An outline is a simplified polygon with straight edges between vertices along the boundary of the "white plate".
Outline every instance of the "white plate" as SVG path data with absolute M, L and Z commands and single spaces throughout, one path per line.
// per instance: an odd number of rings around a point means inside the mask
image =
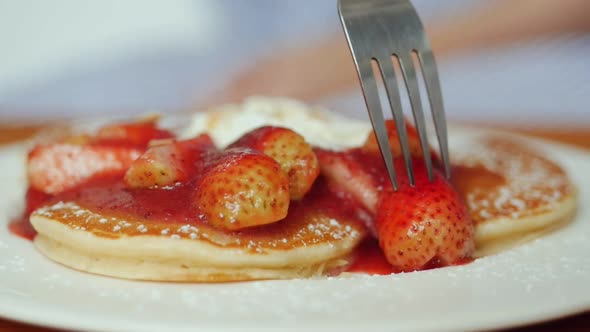
M 289 327 L 344 330 L 381 328 L 389 330 L 420 331 L 432 330 L 447 331 L 500 328 L 542 321 L 590 309 L 590 207 L 586 204 L 590 197 L 590 154 L 576 149 L 554 145 L 544 145 L 548 152 L 565 166 L 580 189 L 580 210 L 574 223 L 554 233 L 517 248 L 461 266 L 399 275 L 307 280 L 250 282 L 222 284 L 174 284 L 124 281 L 77 272 L 49 261 L 36 252 L 32 244 L 9 233 L 6 226 L 10 216 L 14 216 L 20 208 L 25 185 L 23 168 L 24 152 L 23 147 L 10 147 L 0 151 L 0 198 L 0 279 L 0 316 L 16 320 L 53 327 L 101 331 L 158 331 L 186 328 L 220 330 L 242 327 Z

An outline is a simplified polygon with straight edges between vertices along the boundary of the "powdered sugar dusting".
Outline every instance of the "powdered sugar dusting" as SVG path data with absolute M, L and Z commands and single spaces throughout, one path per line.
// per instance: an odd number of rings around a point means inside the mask
M 142 233 L 146 233 L 148 230 L 146 226 L 142 224 L 141 224 L 137 226 L 137 230 Z
M 460 149 L 455 149 L 452 154 L 454 161 L 462 165 L 473 167 L 482 166 L 492 172 L 502 175 L 505 179 L 504 183 L 492 188 L 477 188 L 466 194 L 466 200 L 473 217 L 476 222 L 499 217 L 518 218 L 551 209 L 557 203 L 571 192 L 570 182 L 565 172 L 557 165 L 551 161 L 542 157 L 542 154 L 521 143 L 497 137 L 489 137 L 479 140 L 473 140 L 471 144 L 462 144 Z
M 138 236 L 145 235 L 166 236 L 172 239 L 204 240 L 221 246 L 240 247 L 250 252 L 263 254 L 270 249 L 284 249 L 294 247 L 315 245 L 325 243 L 331 245 L 335 242 L 347 239 L 354 240 L 360 238 L 362 226 L 346 221 L 341 221 L 319 214 L 307 219 L 300 219 L 294 220 L 295 226 L 284 232 L 278 233 L 274 236 L 260 235 L 253 233 L 249 235 L 234 236 L 204 224 L 185 224 L 161 223 L 146 221 L 128 220 L 114 216 L 107 217 L 84 208 L 72 202 L 60 202 L 36 210 L 33 214 L 56 220 L 76 230 L 85 230 L 101 236 L 117 237 L 122 236 Z M 242 242 L 246 238 L 246 244 Z

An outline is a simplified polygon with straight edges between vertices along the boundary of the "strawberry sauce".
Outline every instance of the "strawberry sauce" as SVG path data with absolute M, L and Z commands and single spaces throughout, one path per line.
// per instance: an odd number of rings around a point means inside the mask
M 360 246 L 357 249 L 356 256 L 351 266 L 345 271 L 355 273 L 362 273 L 370 275 L 387 275 L 399 272 L 388 262 L 381 249 L 377 240 L 373 238 L 368 238 L 362 242 Z M 421 269 L 424 270 L 428 270 L 447 266 L 447 264 L 443 264 L 436 256 Z M 452 264 L 455 265 L 461 265 L 468 264 L 474 260 L 471 258 L 466 258 Z
M 176 186 L 169 189 L 128 189 L 120 179 L 103 179 L 88 183 L 80 188 L 60 194 L 46 201 L 43 206 L 51 206 L 59 202 L 74 202 L 78 206 L 77 210 L 68 210 L 65 206 L 51 211 L 51 218 L 75 229 L 83 227 L 97 236 L 116 237 L 123 235 L 157 235 L 176 236 L 193 239 L 199 234 L 201 240 L 221 244 L 227 247 L 248 247 L 249 243 L 256 243 L 258 247 L 278 250 L 294 248 L 349 236 L 363 236 L 365 229 L 360 219 L 356 205 L 331 193 L 322 179 L 318 179 L 309 193 L 300 201 L 291 202 L 288 216 L 282 221 L 258 227 L 251 227 L 233 231 L 213 227 L 191 202 L 195 187 L 190 184 Z M 27 219 L 23 218 L 20 222 L 14 223 L 10 230 L 31 240 L 35 233 L 19 231 L 28 229 L 32 230 Z M 113 220 L 123 221 L 129 227 L 118 227 Z M 195 234 L 179 232 L 178 229 L 195 230 Z M 85 211 L 89 211 L 103 221 L 96 220 Z
M 379 245 L 377 240 L 373 238 L 370 238 L 363 241 L 357 250 L 355 258 L 352 265 L 347 270 L 347 272 L 362 273 L 373 275 L 386 275 L 395 273 L 394 269 L 387 261 Z
M 28 219 L 28 215 L 37 208 L 48 203 L 59 201 L 73 201 L 81 206 L 109 216 L 114 215 L 132 219 L 136 218 L 163 224 L 189 223 L 195 225 L 205 225 L 207 220 L 192 206 L 190 197 L 194 187 L 190 184 L 176 186 L 170 189 L 146 190 L 133 190 L 127 189 L 121 179 L 105 178 L 95 180 L 80 187 L 54 197 L 31 189 L 26 193 L 26 209 L 23 216 L 9 224 L 9 229 L 13 234 L 32 241 L 36 234 Z M 302 218 L 300 213 L 305 213 L 305 207 L 330 210 L 330 214 L 344 216 L 358 220 L 353 203 L 347 201 L 330 193 L 324 181 L 318 181 L 314 190 L 306 195 L 303 201 L 292 203 L 288 216 L 293 220 Z M 353 263 L 348 267 L 347 272 L 362 273 L 373 275 L 385 275 L 396 273 L 395 269 L 388 263 L 380 248 L 377 240 L 370 237 L 363 241 L 357 249 Z M 469 192 L 472 187 L 492 187 L 505 181 L 502 177 L 483 168 L 453 167 L 453 181 L 462 193 Z M 286 232 L 285 227 L 277 224 L 240 232 L 244 238 L 265 233 Z M 430 262 L 428 268 L 438 267 L 437 261 Z
M 99 214 L 124 216 L 130 219 L 138 219 L 162 222 L 162 223 L 173 222 L 193 223 L 202 221 L 200 213 L 193 208 L 191 202 L 191 195 L 194 188 L 190 185 L 181 185 L 168 189 L 141 189 L 137 190 L 127 189 L 121 180 L 111 180 L 93 184 L 77 190 L 58 195 L 57 199 L 64 201 L 72 201 Z
M 8 227 L 10 232 L 15 235 L 28 240 L 34 240 L 35 236 L 36 236 L 36 232 L 33 228 L 28 219 L 28 217 L 21 217 L 10 222 Z
M 33 189 L 28 189 L 25 199 L 26 206 L 22 216 L 10 222 L 9 226 L 9 230 L 14 234 L 18 236 L 29 240 L 33 240 L 36 234 L 36 232 L 33 228 L 28 219 L 28 217 L 33 211 L 42 206 L 52 197 L 49 195 Z

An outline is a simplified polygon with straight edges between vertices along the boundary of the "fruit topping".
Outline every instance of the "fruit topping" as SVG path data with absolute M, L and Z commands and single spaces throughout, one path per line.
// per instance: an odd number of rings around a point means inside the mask
M 398 138 L 398 134 L 394 120 L 386 120 L 385 123 L 386 129 L 388 133 L 389 142 L 392 154 L 394 158 L 402 155 L 401 145 Z M 411 155 L 415 157 L 419 157 L 423 156 L 419 138 L 416 130 L 407 120 L 405 123 L 406 131 L 408 135 L 408 141 Z M 363 150 L 370 153 L 378 153 L 380 152 L 375 133 L 371 132 L 362 147 Z
M 67 137 L 53 143 L 36 145 L 28 155 L 27 171 L 30 187 L 46 194 L 54 195 L 73 188 L 96 177 L 117 177 L 122 176 L 134 160 L 142 154 L 150 141 L 160 139 L 168 139 L 173 137 L 172 133 L 157 128 L 156 121 L 152 120 L 143 122 L 111 125 L 100 128 L 96 136 L 82 135 L 75 135 Z
M 176 213 L 230 231 L 269 224 L 279 221 L 288 222 L 294 218 L 316 218 L 315 214 L 297 214 L 300 206 L 322 202 L 322 214 L 330 210 L 343 212 L 366 224 L 378 241 L 382 252 L 394 271 L 411 271 L 461 263 L 470 257 L 474 249 L 474 225 L 460 196 L 438 169 L 434 169 L 434 181 L 428 181 L 419 139 L 416 130 L 406 122 L 416 184 L 410 187 L 394 122 L 386 121 L 399 187 L 397 191 L 392 189 L 374 133 L 369 135 L 363 146 L 345 151 L 331 151 L 312 147 L 302 136 L 287 128 L 267 126 L 256 129 L 244 135 L 224 150 L 218 150 L 209 136 L 205 134 L 186 140 L 175 140 L 171 133 L 157 128 L 154 120 L 144 122 L 112 125 L 101 128 L 96 136 L 80 135 L 55 143 L 37 146 L 29 153 L 28 168 L 31 208 L 53 195 L 69 190 L 98 176 L 106 176 L 125 193 L 126 199 L 151 203 L 144 206 L 158 206 L 155 201 L 180 202 L 169 206 L 161 218 Z M 294 204 L 292 213 L 287 217 L 290 204 Z
M 136 160 L 131 164 L 125 175 L 124 179 L 125 183 L 128 187 L 136 189 L 141 188 L 159 188 L 172 186 L 186 181 L 195 176 L 199 169 L 199 162 L 208 153 L 215 151 L 215 147 L 211 139 L 206 133 L 195 138 L 181 141 L 167 140 L 152 141 L 149 148 Z
M 374 154 L 368 154 L 361 150 L 356 149 L 345 152 L 337 152 L 320 149 L 316 149 L 316 153 L 318 157 L 322 173 L 328 181 L 331 188 L 338 194 L 346 193 L 370 212 L 375 213 L 382 181 L 380 172 L 370 172 L 373 167 L 381 168 L 382 160 Z
M 37 145 L 28 155 L 27 171 L 29 183 L 32 188 L 47 194 L 56 194 L 75 187 L 97 176 L 122 176 L 134 160 L 141 155 L 142 150 L 131 146 L 91 145 L 68 144 L 62 143 L 55 143 L 44 145 Z
M 290 129 L 279 127 L 265 126 L 252 131 L 246 134 L 229 147 L 248 147 L 260 151 L 274 159 L 280 164 L 282 171 L 289 177 L 289 187 L 290 195 L 292 200 L 299 200 L 308 192 L 320 172 L 318 160 L 310 144 L 308 144 L 302 136 Z
M 280 164 L 272 158 L 256 150 L 245 148 L 230 148 L 218 154 L 209 156 L 204 171 L 196 183 L 196 190 L 193 196 L 193 201 L 195 205 L 209 223 L 220 228 L 232 230 L 271 223 L 281 220 L 287 215 L 290 200 L 289 193 L 289 179 L 281 170 Z
M 349 197 L 365 208 L 373 217 L 368 220 L 368 227 L 378 239 L 383 252 L 395 271 L 410 271 L 455 264 L 459 263 L 470 257 L 474 249 L 474 227 L 466 208 L 459 195 L 438 169 L 434 169 L 434 181 L 429 183 L 416 130 L 407 123 L 411 154 L 413 158 L 412 163 L 416 179 L 415 187 L 410 186 L 394 122 L 390 120 L 386 123 L 393 155 L 396 173 L 400 188 L 395 192 L 390 183 L 374 134 L 370 134 L 362 147 L 339 152 L 316 149 L 322 175 L 327 179 L 330 189 L 338 195 Z
M 425 269 L 431 266 L 443 266 L 457 264 L 469 258 L 474 249 L 474 227 L 464 203 L 459 195 L 453 188 L 440 171 L 435 169 L 433 182 L 429 182 L 423 162 L 414 161 L 416 183 L 414 187 L 410 186 L 404 167 L 403 160 L 397 159 L 395 164 L 400 186 L 397 192 L 389 189 L 382 193 L 377 207 L 376 226 L 380 245 L 388 261 L 399 271 L 411 271 Z

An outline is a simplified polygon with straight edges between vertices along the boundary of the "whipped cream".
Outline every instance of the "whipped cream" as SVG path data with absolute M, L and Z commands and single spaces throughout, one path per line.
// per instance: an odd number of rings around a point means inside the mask
M 334 149 L 343 149 L 362 145 L 371 129 L 371 123 L 350 119 L 316 106 L 311 106 L 295 100 L 284 98 L 250 97 L 241 104 L 227 104 L 206 112 L 200 112 L 193 115 L 187 128 L 181 132 L 180 137 L 192 137 L 201 133 L 208 133 L 219 147 L 224 147 L 249 131 L 265 125 L 279 126 L 289 128 L 304 136 L 307 141 L 316 146 Z

